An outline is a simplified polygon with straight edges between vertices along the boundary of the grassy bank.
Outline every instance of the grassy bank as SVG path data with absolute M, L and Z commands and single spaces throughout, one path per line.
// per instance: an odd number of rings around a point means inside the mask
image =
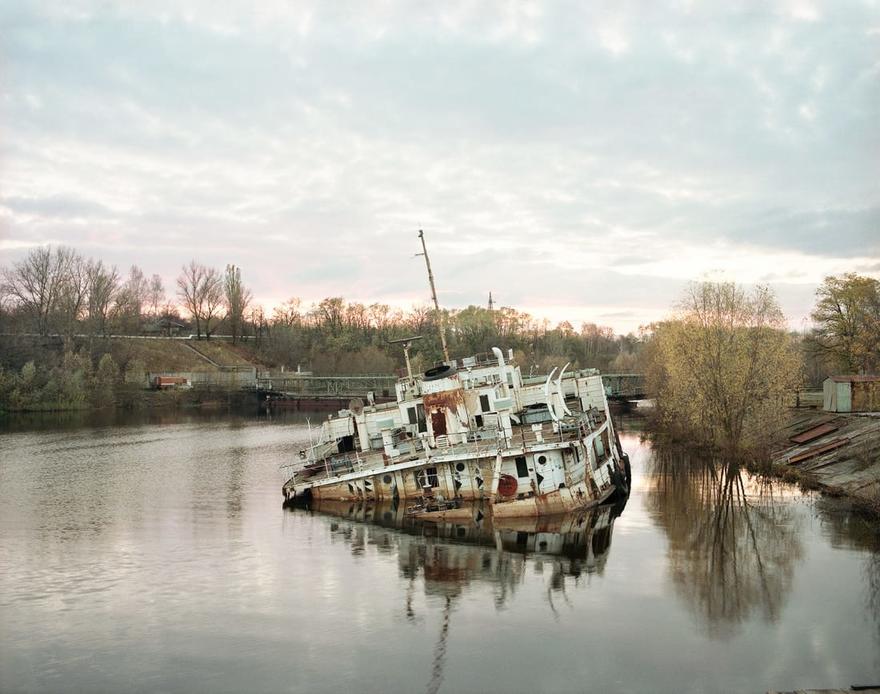
M 156 392 L 149 389 L 148 374 L 159 372 L 218 372 L 229 367 L 254 366 L 241 350 L 227 344 L 165 339 L 112 338 L 70 338 L 19 336 L 2 336 L 0 340 L 0 412 L 54 412 L 112 408 L 134 409 L 162 407 L 169 408 L 216 406 L 254 396 L 234 389 L 215 387 L 203 387 L 176 391 Z

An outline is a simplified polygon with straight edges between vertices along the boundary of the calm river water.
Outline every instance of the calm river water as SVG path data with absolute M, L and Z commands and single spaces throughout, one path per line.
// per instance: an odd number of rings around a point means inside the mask
M 880 528 L 834 503 L 778 484 L 762 486 L 746 478 L 714 479 L 705 472 L 671 475 L 640 438 L 633 420 L 623 422 L 623 443 L 633 459 L 634 490 L 626 506 L 537 523 L 439 527 L 408 524 L 399 509 L 336 505 L 316 511 L 282 509 L 278 465 L 296 454 L 309 437 L 304 421 L 214 416 L 121 423 L 70 422 L 43 429 L 38 422 L 6 421 L 0 440 L 0 691 L 62 692 L 273 692 L 277 691 L 460 692 L 729 692 L 880 683 Z

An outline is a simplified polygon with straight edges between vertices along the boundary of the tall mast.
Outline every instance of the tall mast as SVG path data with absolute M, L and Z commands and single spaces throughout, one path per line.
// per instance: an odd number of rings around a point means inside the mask
M 449 362 L 450 358 L 446 341 L 444 320 L 440 309 L 436 291 L 434 279 L 426 247 L 423 230 L 419 230 L 418 234 L 423 248 L 423 253 L 418 255 L 424 255 L 436 316 L 438 321 L 442 349 L 445 362 Z

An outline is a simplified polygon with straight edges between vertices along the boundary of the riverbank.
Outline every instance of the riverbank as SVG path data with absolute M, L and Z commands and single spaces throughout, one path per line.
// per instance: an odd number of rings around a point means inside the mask
M 847 497 L 859 506 L 880 514 L 880 413 L 861 413 L 843 414 L 820 411 L 810 412 L 797 411 L 788 426 L 780 432 L 770 463 L 771 472 L 789 481 L 795 480 L 832 495 Z
M 260 365 L 247 360 L 236 346 L 217 342 L 178 340 L 167 338 L 40 337 L 0 335 L 0 412 L 47 412 L 116 409 L 217 407 L 249 400 L 256 406 L 256 373 Z M 154 377 L 168 374 L 186 379 L 194 388 L 157 391 L 151 388 Z

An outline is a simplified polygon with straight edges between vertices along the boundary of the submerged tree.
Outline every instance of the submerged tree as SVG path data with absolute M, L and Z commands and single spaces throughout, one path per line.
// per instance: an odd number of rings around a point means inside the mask
M 656 325 L 647 356 L 647 375 L 649 390 L 656 396 L 658 415 L 667 428 L 681 432 L 700 443 L 740 452 L 758 446 L 781 422 L 785 411 L 784 399 L 800 380 L 800 361 L 795 345 L 785 329 L 784 317 L 771 290 L 758 286 L 750 295 L 732 283 L 693 283 L 680 305 L 675 319 Z

